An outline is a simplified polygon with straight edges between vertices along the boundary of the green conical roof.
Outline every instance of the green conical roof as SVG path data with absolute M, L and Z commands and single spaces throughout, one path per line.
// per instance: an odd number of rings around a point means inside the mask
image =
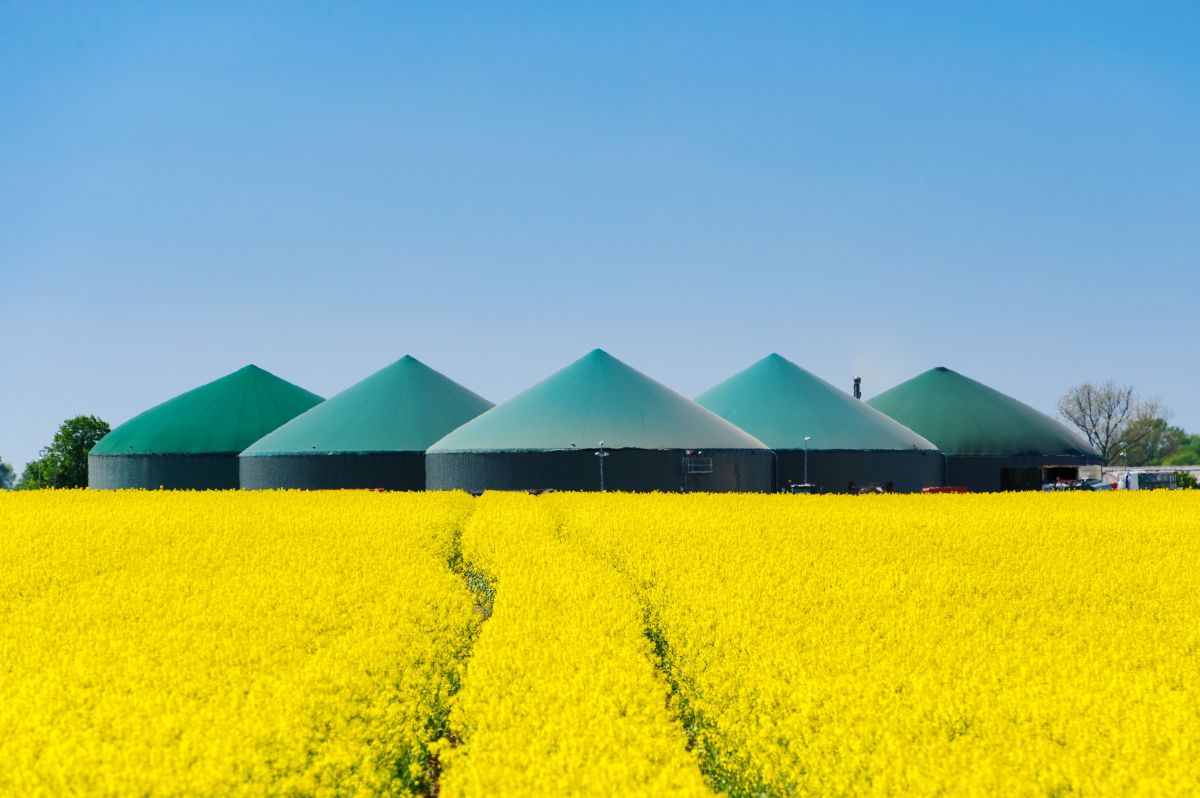
M 319 397 L 252 364 L 224 377 L 180 395 L 142 413 L 117 427 L 99 441 L 91 451 L 94 455 L 236 453 L 277 427 L 322 401 Z
M 901 424 L 826 382 L 777 354 L 770 354 L 696 398 L 696 402 L 755 436 L 775 450 L 805 449 L 805 436 L 811 436 L 808 447 L 813 450 L 935 450 L 932 443 Z
M 723 449 L 764 449 L 764 444 L 723 419 L 598 349 L 461 427 L 431 446 L 429 452 L 466 451 L 541 451 L 595 448 L 602 439 L 605 448 L 675 449 L 698 448 Z
M 333 397 L 298 416 L 254 443 L 243 452 L 243 456 L 316 453 L 423 452 L 438 439 L 492 407 L 491 403 L 410 356 L 405 356 Z
M 946 454 L 1007 456 L 1030 455 L 1073 455 L 1097 458 L 1098 454 L 1085 442 L 1060 423 L 1015 399 L 944 367 L 936 367 L 868 400 L 870 405 L 929 439 Z

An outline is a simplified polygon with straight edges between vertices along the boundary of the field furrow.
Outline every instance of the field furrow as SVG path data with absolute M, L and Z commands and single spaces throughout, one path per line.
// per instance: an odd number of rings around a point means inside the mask
M 488 575 L 495 592 L 492 614 L 479 635 L 461 691 L 455 697 L 451 725 L 459 745 L 444 754 L 443 796 L 523 795 L 711 795 L 668 704 L 669 688 L 655 671 L 650 643 L 644 635 L 643 614 L 636 596 L 610 566 L 560 539 L 555 518 L 537 497 L 489 495 L 481 499 L 463 534 L 463 556 L 473 569 Z

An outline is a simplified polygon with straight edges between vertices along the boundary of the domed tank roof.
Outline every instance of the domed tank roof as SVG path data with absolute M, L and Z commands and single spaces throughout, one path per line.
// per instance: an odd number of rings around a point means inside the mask
M 774 352 L 697 397 L 696 401 L 777 450 L 806 449 L 805 437 L 811 437 L 807 447 L 812 450 L 936 450 L 932 443 L 886 415 L 856 399 Z
M 764 444 L 732 424 L 604 352 L 598 348 L 539 383 L 472 420 L 431 446 L 428 452 L 547 451 L 596 448 L 601 440 L 610 449 L 765 449 Z
M 1098 460 L 1099 454 L 1083 440 L 1059 422 L 1019 401 L 945 367 L 936 367 L 869 399 L 868 404 L 929 439 L 946 454 L 961 455 L 1023 456 L 1030 455 L 1074 455 Z
M 159 454 L 194 454 L 237 453 L 270 431 L 321 402 L 322 398 L 253 365 L 248 365 L 226 376 L 182 394 L 144 412 L 115 428 L 91 450 L 90 455 Z
M 416 359 L 407 355 L 288 422 L 249 446 L 242 456 L 316 453 L 423 452 L 438 439 L 492 407 L 491 403 Z

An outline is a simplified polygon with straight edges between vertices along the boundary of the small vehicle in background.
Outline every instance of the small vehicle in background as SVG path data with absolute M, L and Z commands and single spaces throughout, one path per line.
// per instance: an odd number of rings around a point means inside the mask
M 1071 489 L 1076 490 L 1105 491 L 1109 491 L 1114 490 L 1114 484 L 1097 479 L 1091 478 L 1082 480 L 1076 481 Z
M 1071 481 L 1064 480 L 1043 484 L 1042 491 L 1109 491 L 1114 490 L 1114 485 L 1094 478 L 1086 478 L 1088 479 L 1070 480 Z

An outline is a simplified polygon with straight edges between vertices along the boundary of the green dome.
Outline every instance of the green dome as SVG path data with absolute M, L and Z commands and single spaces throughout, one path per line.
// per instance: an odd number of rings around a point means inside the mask
M 775 450 L 805 449 L 805 436 L 811 437 L 807 447 L 812 450 L 936 450 L 932 443 L 896 421 L 817 377 L 777 354 L 770 354 L 696 398 L 696 402 L 748 432 Z
M 548 378 L 472 420 L 434 444 L 428 452 L 547 451 L 596 448 L 601 440 L 610 449 L 766 449 L 761 442 L 723 419 L 618 360 L 598 348 Z
M 180 395 L 142 413 L 117 427 L 99 441 L 91 451 L 91 455 L 238 453 L 263 435 L 321 402 L 321 398 L 254 365 L 249 365 L 224 377 Z
M 1039 456 L 1071 455 L 1098 458 L 1098 453 L 1062 424 L 1017 400 L 944 367 L 936 367 L 869 400 L 868 404 L 927 438 L 948 455 Z
M 254 443 L 243 452 L 243 456 L 386 452 L 423 452 L 438 439 L 492 407 L 491 403 L 410 356 L 405 356 L 283 425 Z

